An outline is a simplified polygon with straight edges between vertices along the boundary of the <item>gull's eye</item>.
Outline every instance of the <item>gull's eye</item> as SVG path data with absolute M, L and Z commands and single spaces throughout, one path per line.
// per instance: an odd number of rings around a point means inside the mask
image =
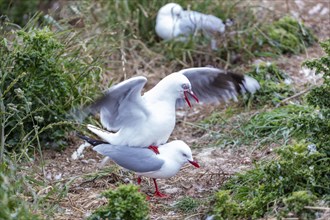
M 187 154 L 183 153 L 182 155 L 185 157 L 187 157 Z
M 185 90 L 188 90 L 189 89 L 189 85 L 187 84 L 182 84 L 182 88 Z

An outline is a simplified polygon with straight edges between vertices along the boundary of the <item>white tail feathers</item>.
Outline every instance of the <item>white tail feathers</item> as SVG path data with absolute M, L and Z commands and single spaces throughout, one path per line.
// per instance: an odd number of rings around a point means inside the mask
M 256 80 L 253 78 L 248 76 L 244 76 L 244 79 L 243 84 L 245 88 L 248 92 L 252 94 L 256 92 L 256 91 L 260 89 L 260 85 L 257 80 Z

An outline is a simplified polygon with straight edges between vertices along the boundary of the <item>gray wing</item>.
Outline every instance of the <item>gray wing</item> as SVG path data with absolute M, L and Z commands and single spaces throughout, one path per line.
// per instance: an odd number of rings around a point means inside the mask
M 202 67 L 198 68 L 190 68 L 179 71 L 188 78 L 192 86 L 192 90 L 195 94 L 201 103 L 209 104 L 212 103 L 226 102 L 231 99 L 237 100 L 237 95 L 240 93 L 244 93 L 247 91 L 253 94 L 260 87 L 258 82 L 253 78 L 219 69 L 210 67 Z M 184 99 L 179 99 L 177 102 L 177 107 L 181 107 L 185 105 Z
M 184 11 L 181 13 L 180 26 L 180 30 L 186 34 L 184 35 L 194 34 L 194 32 L 198 30 L 202 30 L 208 32 L 218 32 L 222 33 L 225 29 L 225 25 L 222 21 L 222 20 L 212 15 L 207 15 L 194 11 Z
M 181 33 L 185 36 L 187 36 L 195 33 L 196 30 L 198 30 L 199 24 L 199 17 L 197 16 L 193 16 L 191 12 L 189 11 L 182 11 L 180 15 L 181 16 L 180 19 L 179 27 L 181 31 Z
M 157 156 L 154 152 L 147 148 L 130 147 L 124 146 L 119 146 L 107 144 L 102 144 L 95 147 L 92 149 L 103 155 L 107 156 L 115 162 L 122 167 L 132 171 L 141 173 L 146 172 L 156 171 L 160 169 L 164 163 L 164 160 L 157 157 Z
M 90 106 L 91 111 L 95 113 L 96 112 L 100 111 L 101 122 L 104 127 L 108 130 L 112 131 L 116 131 L 123 127 L 131 126 L 140 121 L 145 119 L 149 113 L 144 104 L 143 98 L 141 97 L 141 93 L 142 89 L 147 81 L 146 77 L 138 76 L 127 80 L 120 83 L 108 89 L 104 96 L 98 99 L 95 103 Z

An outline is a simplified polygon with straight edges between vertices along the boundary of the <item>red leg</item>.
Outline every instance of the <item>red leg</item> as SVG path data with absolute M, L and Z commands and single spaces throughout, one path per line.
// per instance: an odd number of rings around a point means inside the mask
M 141 183 L 142 180 L 140 176 L 138 176 L 137 182 L 140 187 Z M 144 195 L 146 196 L 146 200 L 150 200 L 150 197 L 148 195 Z M 138 191 L 141 192 L 141 190 L 139 187 Z
M 140 176 L 139 176 L 137 180 L 138 185 L 140 185 L 142 180 Z
M 168 198 L 169 196 L 165 194 L 163 194 L 159 191 L 157 183 L 155 178 L 153 178 L 154 183 L 156 191 L 155 190 L 154 196 L 157 197 L 164 198 Z
M 158 146 L 150 145 L 148 148 L 154 152 L 156 153 L 154 154 L 160 154 L 158 148 Z

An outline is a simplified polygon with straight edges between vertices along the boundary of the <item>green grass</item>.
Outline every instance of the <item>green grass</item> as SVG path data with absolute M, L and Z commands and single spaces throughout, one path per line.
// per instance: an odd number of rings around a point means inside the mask
M 185 197 L 176 202 L 174 206 L 176 210 L 178 210 L 185 213 L 192 213 L 196 212 L 200 205 L 201 205 L 201 201 L 190 197 Z
M 269 105 L 272 106 L 276 106 L 281 103 L 282 100 L 291 96 L 295 93 L 295 89 L 292 85 L 292 81 L 289 77 L 287 73 L 286 73 L 273 63 L 269 63 L 261 62 L 261 63 L 254 65 L 252 70 L 246 73 L 247 75 L 251 76 L 257 80 L 260 85 L 260 89 L 254 94 L 245 96 L 245 102 L 250 108 L 252 105 L 263 106 Z
M 12 220 L 19 219 L 33 220 L 34 219 L 43 219 L 38 215 L 36 214 L 38 206 L 26 200 L 27 194 L 31 194 L 28 196 L 34 198 L 36 196 L 35 192 L 30 189 L 29 193 L 26 192 L 26 186 L 28 186 L 27 182 L 30 182 L 25 176 L 17 174 L 18 170 L 16 166 L 11 161 L 7 161 L 7 163 L 2 162 L 0 165 L 0 219 Z

